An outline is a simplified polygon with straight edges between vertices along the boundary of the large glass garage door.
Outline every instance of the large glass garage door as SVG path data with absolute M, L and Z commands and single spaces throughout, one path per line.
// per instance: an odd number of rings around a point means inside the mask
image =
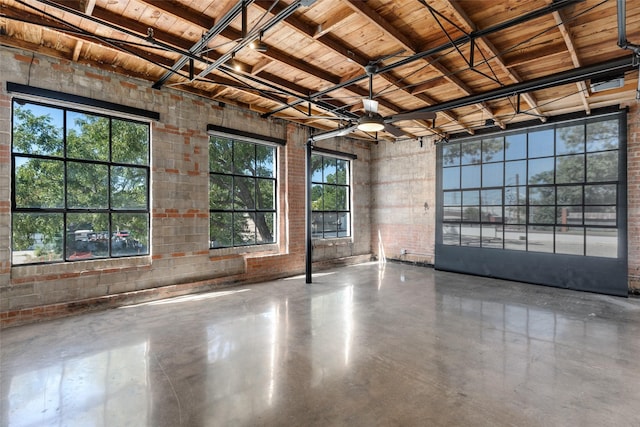
M 436 268 L 441 269 L 617 295 L 627 295 L 626 206 L 626 113 L 615 113 L 451 142 L 438 146 L 438 224 L 436 240 Z

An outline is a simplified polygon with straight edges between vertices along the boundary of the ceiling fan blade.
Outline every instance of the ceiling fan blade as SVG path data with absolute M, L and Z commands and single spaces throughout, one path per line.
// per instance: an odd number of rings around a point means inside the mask
M 404 120 L 432 120 L 436 118 L 436 113 L 428 111 L 429 112 L 415 112 L 403 113 L 391 116 L 385 119 L 387 121 L 392 122 Z
M 376 101 L 372 99 L 363 99 L 363 103 L 365 112 L 370 113 L 377 113 L 378 111 L 378 105 L 379 105 L 378 101 Z
M 400 137 L 405 135 L 404 131 L 403 131 L 399 128 L 391 124 L 385 122 L 384 127 L 385 125 L 384 130 L 389 133 L 393 135 L 395 137 Z

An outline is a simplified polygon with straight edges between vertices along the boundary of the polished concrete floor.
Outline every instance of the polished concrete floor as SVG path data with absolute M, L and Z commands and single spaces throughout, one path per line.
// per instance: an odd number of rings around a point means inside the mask
M 429 268 L 387 263 L 382 269 L 375 263 L 316 273 L 313 285 L 305 285 L 303 277 L 245 286 L 2 330 L 1 334 L 0 425 L 7 426 L 347 426 L 640 426 L 640 301 L 562 290 L 435 271 Z

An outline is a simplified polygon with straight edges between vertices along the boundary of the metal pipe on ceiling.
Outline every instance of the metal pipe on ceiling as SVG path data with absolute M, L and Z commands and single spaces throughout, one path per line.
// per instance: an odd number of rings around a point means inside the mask
M 200 77 L 205 76 L 228 61 L 238 52 L 243 48 L 247 46 L 252 42 L 256 40 L 259 36 L 291 15 L 300 7 L 309 5 L 315 2 L 315 0 L 297 0 L 285 8 L 263 25 L 251 31 L 251 33 L 247 35 L 232 49 L 225 53 L 199 73 Z M 239 4 L 243 3 L 241 0 Z
M 613 75 L 618 75 L 634 70 L 634 60 L 633 56 L 628 56 L 611 61 L 606 61 L 588 66 L 575 68 L 550 75 L 530 80 L 525 82 L 517 83 L 479 94 L 472 95 L 441 103 L 409 111 L 406 113 L 430 112 L 434 112 L 453 109 L 475 104 L 481 102 L 489 101 L 508 97 L 532 91 L 541 90 L 585 80 L 609 77 Z
M 384 67 L 378 69 L 376 74 L 380 74 L 388 72 L 394 69 L 414 62 L 441 52 L 449 48 L 454 44 L 458 46 L 476 39 L 482 37 L 504 30 L 554 12 L 562 9 L 571 5 L 585 1 L 583 0 L 558 0 L 544 7 L 484 29 L 471 32 L 470 34 L 461 36 L 451 42 L 415 54 Z M 318 92 L 312 94 L 308 97 L 313 104 L 313 99 L 323 96 L 336 90 L 344 88 L 355 84 L 368 77 L 369 73 L 365 73 Z M 261 116 L 263 117 L 269 117 L 282 111 L 290 107 L 284 106 Z M 297 105 L 304 101 L 295 101 L 293 105 Z
M 196 55 L 202 51 L 214 37 L 218 36 L 224 29 L 228 27 L 231 23 L 249 4 L 253 3 L 254 0 L 241 0 L 231 9 L 202 36 L 200 40 L 193 45 L 189 50 L 189 54 Z M 173 66 L 170 71 L 166 73 L 157 81 L 151 86 L 155 89 L 160 89 L 165 82 L 174 74 L 180 70 L 187 62 L 189 58 L 187 55 L 183 55 Z

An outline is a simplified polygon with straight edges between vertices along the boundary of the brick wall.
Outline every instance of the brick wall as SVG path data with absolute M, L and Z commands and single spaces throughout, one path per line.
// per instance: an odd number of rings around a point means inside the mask
M 628 257 L 629 287 L 631 292 L 636 293 L 640 293 L 640 107 L 637 102 L 629 104 L 627 144 L 627 156 L 628 206 Z
M 51 58 L 23 54 L 18 50 L 0 49 L 0 237 L 5 244 L 0 246 L 0 326 L 8 326 L 72 313 L 213 289 L 223 286 L 301 274 L 305 266 L 305 170 L 307 132 L 305 128 L 276 119 L 261 119 L 258 115 L 230 105 L 221 106 L 216 102 L 167 88 L 154 90 L 149 83 Z M 11 266 L 10 239 L 11 210 L 10 201 L 11 164 L 10 147 L 11 119 L 11 95 L 6 92 L 6 81 L 30 85 L 159 112 L 160 120 L 151 124 L 151 255 L 119 259 L 107 259 L 43 265 Z M 208 199 L 208 146 L 207 123 L 287 140 L 287 144 L 279 149 L 278 159 L 279 207 L 279 229 L 278 244 L 261 247 L 209 250 Z M 359 155 L 354 164 L 354 233 L 358 238 L 315 243 L 314 255 L 316 267 L 359 261 L 370 258 L 369 191 L 369 145 L 327 141 L 328 146 Z

